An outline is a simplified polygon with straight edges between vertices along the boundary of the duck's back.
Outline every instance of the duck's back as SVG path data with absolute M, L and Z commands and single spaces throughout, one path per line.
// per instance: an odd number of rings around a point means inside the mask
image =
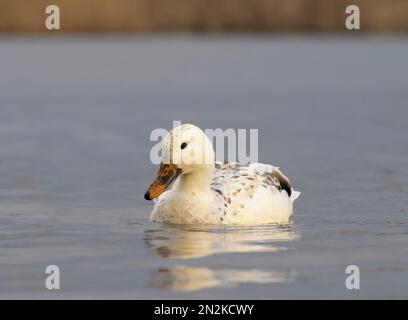
M 228 224 L 247 224 L 285 223 L 289 222 L 293 207 L 292 203 L 298 197 L 300 193 L 293 190 L 287 177 L 276 167 L 269 165 L 258 163 L 243 165 L 236 163 L 225 163 L 227 164 L 216 163 L 214 176 L 210 186 L 213 191 L 216 198 L 217 207 L 220 212 L 221 223 Z

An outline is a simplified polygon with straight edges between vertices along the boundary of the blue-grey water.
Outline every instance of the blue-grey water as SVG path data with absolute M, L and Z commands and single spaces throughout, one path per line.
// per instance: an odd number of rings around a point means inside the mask
M 408 38 L 395 36 L 370 37 L 310 36 L 224 36 L 204 37 L 183 36 L 27 38 L 0 37 L 0 298 L 125 298 L 134 299 L 257 298 L 261 299 L 304 298 L 408 298 Z M 292 225 L 236 228 L 214 228 L 195 226 L 176 227 L 149 223 L 151 204 L 143 199 L 144 192 L 154 177 L 157 167 L 150 162 L 150 132 L 157 128 L 171 128 L 173 119 L 196 124 L 203 128 L 259 128 L 259 161 L 279 165 L 302 195 L 296 203 Z M 48 291 L 45 287 L 46 265 L 56 265 L 60 267 L 61 290 Z M 347 265 L 357 265 L 360 270 L 360 290 L 348 290 L 345 285 Z

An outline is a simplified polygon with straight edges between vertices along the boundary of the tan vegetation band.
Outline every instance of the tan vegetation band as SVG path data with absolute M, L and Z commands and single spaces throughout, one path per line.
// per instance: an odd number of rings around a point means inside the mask
M 0 0 L 0 32 L 47 32 L 44 26 L 45 14 L 45 7 L 51 3 L 59 6 L 61 13 L 61 32 L 117 32 L 161 31 L 236 31 L 315 30 L 344 30 L 345 14 L 346 5 L 353 4 L 359 5 L 361 12 L 361 29 L 369 31 L 408 31 L 408 0 L 268 0 L 48 0 Z

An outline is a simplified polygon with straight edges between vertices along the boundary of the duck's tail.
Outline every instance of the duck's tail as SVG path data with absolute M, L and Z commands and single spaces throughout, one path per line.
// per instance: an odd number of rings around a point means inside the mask
M 290 199 L 292 202 L 293 203 L 301 194 L 301 192 L 297 191 L 296 192 L 293 188 L 292 191 L 290 198 Z

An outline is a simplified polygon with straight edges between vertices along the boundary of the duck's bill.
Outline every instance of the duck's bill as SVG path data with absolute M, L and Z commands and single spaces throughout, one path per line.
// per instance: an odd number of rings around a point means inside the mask
M 157 198 L 161 194 L 168 189 L 168 188 L 177 177 L 181 174 L 181 170 L 174 165 L 170 163 L 171 164 L 165 164 L 161 163 L 160 168 L 154 181 L 150 186 L 143 197 L 147 200 L 152 200 Z

